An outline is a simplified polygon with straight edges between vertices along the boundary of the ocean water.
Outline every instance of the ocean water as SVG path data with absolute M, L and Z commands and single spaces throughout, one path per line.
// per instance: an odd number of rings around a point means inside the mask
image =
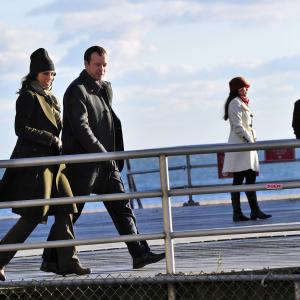
M 296 149 L 296 160 L 294 161 L 275 163 L 261 163 L 259 175 L 256 182 L 265 182 L 279 180 L 298 180 L 300 177 L 300 149 Z M 219 180 L 217 166 L 212 167 L 198 168 L 193 168 L 191 172 L 192 178 L 192 185 L 202 185 L 229 184 L 232 182 L 232 178 L 220 179 Z M 159 171 L 146 174 L 140 174 L 134 175 L 135 184 L 138 191 L 147 191 L 160 189 L 160 182 Z M 131 171 L 144 171 L 148 170 L 159 169 L 159 158 L 146 158 L 144 159 L 138 159 L 130 160 L 131 166 Z M 171 188 L 182 187 L 188 185 L 187 174 L 187 170 L 183 168 L 179 170 L 170 170 L 169 176 Z M 267 198 L 278 197 L 287 198 L 291 196 L 295 197 L 300 194 L 300 189 L 287 189 L 285 190 L 278 190 L 258 191 L 258 198 Z M 217 158 L 216 154 L 205 154 L 201 155 L 194 155 L 190 156 L 191 165 L 217 164 Z M 207 203 L 210 201 L 221 201 L 230 199 L 230 195 L 228 193 L 224 194 L 193 195 L 193 200 Z M 184 166 L 186 165 L 186 156 L 177 156 L 175 157 L 169 157 L 169 168 Z M 104 209 L 103 204 L 99 202 L 95 203 L 86 203 L 84 211 L 96 211 Z M 152 198 L 150 199 L 142 199 L 142 203 L 144 207 L 161 205 L 161 198 Z M 188 196 L 172 197 L 172 205 L 181 205 L 188 200 Z M 0 217 L 9 217 L 13 215 L 10 209 L 0 209 Z M 125 166 L 122 175 L 126 191 L 129 191 L 127 177 L 127 170 Z M 258 151 L 260 162 L 264 161 L 264 151 Z M 0 169 L 0 176 L 1 178 L 5 169 Z

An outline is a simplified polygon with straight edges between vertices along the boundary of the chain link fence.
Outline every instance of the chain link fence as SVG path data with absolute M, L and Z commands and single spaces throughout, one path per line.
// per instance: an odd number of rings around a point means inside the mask
M 286 270 L 269 270 L 261 271 L 259 275 L 254 272 L 246 272 L 222 274 L 188 274 L 166 275 L 161 274 L 151 277 L 127 277 L 120 275 L 115 277 L 111 275 L 105 277 L 99 276 L 92 278 L 87 277 L 82 279 L 54 279 L 39 281 L 29 281 L 7 282 L 0 285 L 0 299 L 67 299 L 82 300 L 87 299 L 91 300 L 96 299 L 111 300 L 148 300 L 159 300 L 170 299 L 168 293 L 168 286 L 172 286 L 175 291 L 175 300 L 182 300 L 268 300 L 289 300 L 300 299 L 300 275 L 294 274 L 296 270 L 288 269 Z

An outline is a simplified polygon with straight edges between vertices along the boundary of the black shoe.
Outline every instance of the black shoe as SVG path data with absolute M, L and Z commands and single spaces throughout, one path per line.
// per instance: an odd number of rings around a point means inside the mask
M 50 272 L 54 273 L 59 274 L 58 268 L 56 263 L 52 262 L 47 262 L 43 261 L 41 265 L 40 270 L 46 272 Z
M 6 279 L 5 272 L 4 271 L 4 267 L 0 267 L 0 281 L 5 281 Z
M 138 269 L 143 267 L 149 264 L 155 263 L 165 258 L 165 253 L 161 253 L 157 254 L 150 252 L 145 252 L 139 257 L 134 257 L 133 260 L 133 269 Z
M 234 213 L 233 216 L 233 222 L 246 221 L 248 221 L 251 220 L 242 213 Z
M 89 268 L 83 268 L 79 263 L 75 263 L 71 268 L 66 271 L 63 271 L 59 273 L 64 276 L 68 274 L 75 274 L 80 276 L 81 275 L 86 275 L 91 273 L 91 269 Z
M 272 217 L 272 215 L 270 214 L 266 214 L 259 210 L 259 211 L 253 212 L 252 211 L 250 216 L 251 220 L 262 219 L 266 219 Z

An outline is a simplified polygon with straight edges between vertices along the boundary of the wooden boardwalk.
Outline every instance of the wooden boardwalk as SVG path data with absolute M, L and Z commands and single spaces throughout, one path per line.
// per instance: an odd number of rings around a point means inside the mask
M 206 273 L 235 271 L 268 268 L 295 267 L 300 266 L 300 232 L 294 232 L 293 235 L 286 233 L 275 234 L 271 237 L 264 237 L 262 233 L 259 238 L 250 234 L 243 238 L 239 236 L 205 238 L 195 238 L 175 240 L 175 250 L 176 272 L 191 273 L 198 274 L 202 271 Z M 264 220 L 233 223 L 231 205 L 227 204 L 211 205 L 206 205 L 195 207 L 177 207 L 172 209 L 173 217 L 173 227 L 174 231 L 233 227 L 264 224 L 283 224 L 300 222 L 300 200 L 291 200 L 281 201 L 261 201 L 261 208 L 274 216 L 270 219 Z M 149 277 L 161 273 L 165 273 L 165 261 L 150 265 L 138 270 L 132 270 L 132 262 L 124 243 L 94 246 L 83 246 L 79 248 L 82 265 L 91 267 L 93 271 L 87 278 L 106 277 L 110 274 L 115 277 L 141 276 Z M 41 260 L 40 254 L 42 250 L 31 250 L 27 251 L 20 251 L 6 268 L 7 279 L 15 281 L 24 280 L 60 280 L 63 278 L 50 273 L 46 273 L 39 271 Z M 75 228 L 78 239 L 105 237 L 117 235 L 110 219 L 106 212 L 83 214 Z M 141 233 L 153 233 L 162 232 L 162 212 L 160 208 L 152 208 L 135 211 Z M 40 225 L 28 240 L 30 242 L 45 241 L 51 222 L 47 225 Z M 14 219 L 0 220 L 0 239 L 5 234 L 15 221 Z M 149 241 L 153 252 L 160 252 L 164 250 L 163 241 Z M 244 213 L 249 214 L 248 204 L 243 203 Z M 74 276 L 67 276 L 66 279 L 77 278 Z

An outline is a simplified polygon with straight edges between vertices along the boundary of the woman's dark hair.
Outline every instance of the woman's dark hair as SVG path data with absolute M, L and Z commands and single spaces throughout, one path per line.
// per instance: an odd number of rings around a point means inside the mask
M 104 54 L 107 54 L 106 50 L 102 47 L 98 46 L 93 46 L 89 48 L 85 51 L 84 56 L 84 61 L 87 61 L 85 62 L 90 63 L 91 57 L 91 55 L 95 52 L 99 54 L 100 56 Z
M 235 92 L 230 92 L 228 97 L 225 103 L 224 108 L 224 115 L 223 117 L 225 121 L 228 120 L 228 111 L 229 105 L 232 100 L 238 96 L 238 91 L 233 91 Z
M 38 74 L 32 74 L 31 73 L 27 74 L 24 78 L 23 76 L 21 83 L 21 87 L 17 92 L 17 94 L 19 94 L 28 89 L 33 81 L 38 80 L 36 79 Z M 57 73 L 54 73 L 54 77 L 56 74 Z M 52 89 L 52 85 L 50 89 L 50 90 Z
M 31 83 L 36 80 L 36 76 L 38 75 L 32 75 L 30 72 L 29 74 L 22 78 L 21 84 L 21 88 L 17 91 L 17 94 L 19 94 L 23 92 L 23 91 L 28 89 Z

